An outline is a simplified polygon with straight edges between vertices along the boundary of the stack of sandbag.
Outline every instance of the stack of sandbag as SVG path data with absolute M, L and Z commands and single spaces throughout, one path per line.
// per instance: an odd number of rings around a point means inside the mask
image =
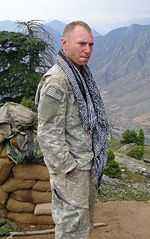
M 0 190 L 0 203 L 1 207 L 5 210 L 5 217 L 12 220 L 16 221 L 17 223 L 30 224 L 34 225 L 39 224 L 44 225 L 42 224 L 48 225 L 53 224 L 51 213 L 51 195 L 49 177 L 47 168 L 43 165 L 34 164 L 28 165 L 16 165 L 12 162 L 5 158 L 5 164 L 7 169 L 7 173 L 4 166 L 2 171 L 5 171 L 7 175 L 7 178 L 3 179 L 0 176 L 1 181 Z
M 10 158 L 5 157 L 3 157 L 7 155 L 6 154 L 5 155 L 3 150 L 3 155 L 1 158 L 0 156 L 0 218 L 2 218 L 6 217 L 7 211 L 5 205 L 7 201 L 8 197 L 8 193 L 2 190 L 2 186 L 4 182 L 5 183 L 11 173 L 11 170 L 14 165 L 14 163 L 13 162 L 8 159 Z
M 5 217 L 13 220 L 19 223 L 36 224 L 51 224 L 53 223 L 51 215 L 50 205 L 51 197 L 50 187 L 48 171 L 43 161 L 39 161 L 39 159 L 43 158 L 36 139 L 36 128 L 37 120 L 36 113 L 25 107 L 19 104 L 11 102 L 7 102 L 0 109 L 0 217 Z

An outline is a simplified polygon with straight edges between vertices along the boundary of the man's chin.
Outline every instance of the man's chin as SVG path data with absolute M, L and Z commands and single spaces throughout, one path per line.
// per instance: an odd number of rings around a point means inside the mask
M 88 63 L 89 59 L 82 59 L 77 61 L 73 61 L 76 65 L 80 65 L 80 66 L 84 65 Z
M 89 59 L 85 59 L 85 60 L 80 61 L 80 65 L 84 65 L 88 63 Z

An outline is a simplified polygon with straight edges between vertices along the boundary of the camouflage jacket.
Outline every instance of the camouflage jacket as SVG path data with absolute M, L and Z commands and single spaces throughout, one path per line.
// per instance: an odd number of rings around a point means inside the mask
M 44 76 L 42 80 L 44 84 L 40 90 L 40 97 L 38 105 L 38 139 L 41 149 L 43 153 L 45 162 L 48 168 L 50 173 L 67 173 L 76 168 L 83 170 L 89 170 L 91 167 L 93 156 L 91 139 L 89 134 L 84 130 L 81 124 L 80 120 L 78 107 L 76 102 L 68 80 L 64 72 L 58 65 L 54 65 Z

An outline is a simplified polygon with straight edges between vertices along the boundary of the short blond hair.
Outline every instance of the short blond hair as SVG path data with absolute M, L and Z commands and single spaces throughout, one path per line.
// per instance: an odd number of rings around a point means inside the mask
M 80 26 L 84 28 L 89 32 L 92 33 L 92 29 L 90 27 L 87 23 L 83 21 L 77 20 L 78 21 L 73 21 L 66 25 L 63 32 L 63 36 L 64 36 L 68 33 L 69 33 L 73 30 L 75 30 L 73 29 L 77 26 Z

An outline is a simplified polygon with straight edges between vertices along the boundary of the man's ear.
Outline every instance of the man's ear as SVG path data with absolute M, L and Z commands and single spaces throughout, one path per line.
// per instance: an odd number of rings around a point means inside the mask
M 65 53 L 67 50 L 67 41 L 66 37 L 62 37 L 61 40 L 61 46 Z
M 66 40 L 63 36 L 61 39 L 61 45 L 62 47 L 66 44 Z

